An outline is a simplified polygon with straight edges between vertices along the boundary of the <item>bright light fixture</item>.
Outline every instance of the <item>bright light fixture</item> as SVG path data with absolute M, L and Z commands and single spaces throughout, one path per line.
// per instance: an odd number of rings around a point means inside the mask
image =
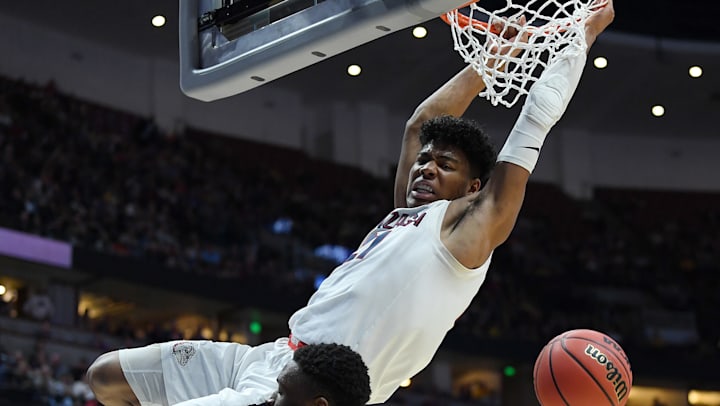
M 656 105 L 652 107 L 651 111 L 654 117 L 661 117 L 665 114 L 665 110 L 664 106 L 660 105 Z
M 166 22 L 166 18 L 162 15 L 157 15 L 153 17 L 151 21 L 152 25 L 156 27 L 160 27 L 164 26 Z
M 412 382 L 411 379 L 408 378 L 400 383 L 400 387 L 401 387 L 405 388 L 410 386 Z
M 598 69 L 603 69 L 607 67 L 608 65 L 608 61 L 605 57 L 599 56 L 601 57 L 596 57 L 594 60 L 594 66 Z
M 347 71 L 347 73 L 351 76 L 359 76 L 362 70 L 360 66 L 355 64 L 348 66 Z
M 689 75 L 694 78 L 699 78 L 701 75 L 702 77 L 703 72 L 702 68 L 699 66 L 693 66 L 689 68 Z
M 416 26 L 412 31 L 413 36 L 416 38 L 423 38 L 427 36 L 427 30 L 425 27 L 421 26 Z

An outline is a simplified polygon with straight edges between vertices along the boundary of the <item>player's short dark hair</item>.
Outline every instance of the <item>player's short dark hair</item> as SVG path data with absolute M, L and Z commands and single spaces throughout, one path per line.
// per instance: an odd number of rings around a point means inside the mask
M 486 133 L 477 122 L 469 119 L 444 115 L 427 120 L 422 124 L 420 134 L 420 141 L 423 146 L 431 142 L 435 145 L 442 147 L 454 147 L 460 149 L 468 158 L 470 169 L 471 178 L 479 178 L 484 186 L 496 164 L 497 156 L 496 148 Z
M 366 404 L 370 397 L 370 387 L 368 370 L 360 355 L 347 346 L 336 344 L 316 344 L 300 347 L 294 352 L 293 359 L 298 365 L 301 371 L 310 378 L 317 385 L 316 392 L 326 394 L 331 406 L 361 406 Z

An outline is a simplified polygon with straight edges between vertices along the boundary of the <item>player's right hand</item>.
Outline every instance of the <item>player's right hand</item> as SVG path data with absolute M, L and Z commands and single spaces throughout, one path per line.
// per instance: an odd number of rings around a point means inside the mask
M 515 57 L 522 51 L 522 46 L 517 45 L 527 43 L 530 35 L 529 31 L 522 29 L 527 23 L 526 17 L 523 15 L 515 21 L 509 22 L 503 19 L 497 19 L 491 22 L 490 32 L 499 32 L 500 36 L 488 36 L 488 40 L 492 44 L 487 48 L 492 55 L 495 55 L 499 58 L 491 58 L 486 65 L 490 68 L 494 68 L 498 61 L 504 60 Z
M 614 19 L 615 15 L 613 0 L 595 0 L 590 9 L 597 10 L 586 22 L 585 26 L 586 36 L 588 47 L 592 46 L 597 37 L 611 24 Z

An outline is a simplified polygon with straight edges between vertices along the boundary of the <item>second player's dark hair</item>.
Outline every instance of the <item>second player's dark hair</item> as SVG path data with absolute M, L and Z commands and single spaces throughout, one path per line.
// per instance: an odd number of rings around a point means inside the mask
M 370 387 L 368 371 L 360 355 L 347 346 L 336 344 L 316 344 L 298 348 L 292 357 L 303 373 L 310 377 L 317 386 L 314 390 L 318 393 L 327 393 L 330 398 L 329 401 L 331 406 L 361 406 L 366 404 L 370 397 Z

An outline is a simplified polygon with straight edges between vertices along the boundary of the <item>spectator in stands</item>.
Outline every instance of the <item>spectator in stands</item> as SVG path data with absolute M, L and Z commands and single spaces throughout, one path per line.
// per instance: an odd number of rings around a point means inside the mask
M 54 311 L 54 306 L 51 299 L 46 290 L 42 289 L 38 289 L 34 292 L 30 293 L 29 297 L 23 305 L 23 310 L 26 315 L 38 321 L 48 321 L 52 318 Z

